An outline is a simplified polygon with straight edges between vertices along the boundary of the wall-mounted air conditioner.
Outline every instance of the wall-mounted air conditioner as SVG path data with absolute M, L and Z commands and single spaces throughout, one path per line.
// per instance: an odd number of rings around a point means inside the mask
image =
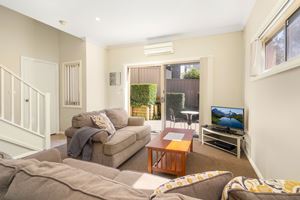
M 173 44 L 172 42 L 167 42 L 163 43 L 160 43 L 149 45 L 144 46 L 144 54 L 147 56 L 159 55 L 166 54 L 170 54 L 174 53 Z

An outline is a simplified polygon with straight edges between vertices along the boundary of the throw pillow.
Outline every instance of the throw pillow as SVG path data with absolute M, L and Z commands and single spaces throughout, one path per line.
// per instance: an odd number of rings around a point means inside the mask
M 201 199 L 220 199 L 222 195 L 223 188 L 232 178 L 232 173 L 225 171 L 208 171 L 210 172 L 199 173 L 185 176 L 174 179 L 158 187 L 151 196 L 153 199 L 156 195 L 164 193 L 178 193 Z
M 98 114 L 100 115 L 91 116 L 91 119 L 94 124 L 97 128 L 106 130 L 110 135 L 113 135 L 116 131 L 112 123 L 108 117 L 103 113 Z
M 126 127 L 128 124 L 128 114 L 124 109 L 118 108 L 116 109 L 110 109 L 106 110 L 106 114 L 113 124 L 116 129 L 120 129 Z
M 288 199 L 293 200 L 300 199 L 300 182 L 288 180 L 268 180 L 248 178 L 240 176 L 233 179 L 225 186 L 222 197 L 222 200 L 235 199 L 241 199 L 245 200 L 256 199 L 262 199 L 279 200 Z

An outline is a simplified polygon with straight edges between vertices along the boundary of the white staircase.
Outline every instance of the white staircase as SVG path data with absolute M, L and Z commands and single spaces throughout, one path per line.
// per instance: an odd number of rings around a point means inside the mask
M 34 87 L 24 81 L 18 76 L 2 65 L 0 65 L 0 86 L 1 84 L 0 102 L 0 151 L 8 154 L 16 158 L 22 157 L 41 150 L 50 148 L 50 94 L 44 94 Z

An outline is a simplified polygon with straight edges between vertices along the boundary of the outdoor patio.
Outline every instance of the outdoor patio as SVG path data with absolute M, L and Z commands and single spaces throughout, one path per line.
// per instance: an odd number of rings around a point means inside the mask
M 162 121 L 160 120 L 149 120 L 144 122 L 146 123 L 144 124 L 150 125 L 151 127 L 152 133 L 160 133 L 162 129 Z M 188 128 L 187 123 L 177 122 L 175 126 L 175 128 Z M 191 125 L 191 129 L 195 130 L 197 134 L 198 132 L 199 134 L 200 126 L 199 128 L 199 123 L 194 123 Z M 171 122 L 169 121 L 166 122 L 166 127 L 171 127 Z M 173 124 L 172 122 L 172 126 L 173 128 Z

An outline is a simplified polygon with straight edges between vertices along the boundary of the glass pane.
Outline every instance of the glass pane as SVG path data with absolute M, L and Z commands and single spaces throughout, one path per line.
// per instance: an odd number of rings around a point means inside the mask
M 165 75 L 166 81 L 165 79 L 166 99 L 165 105 L 166 111 L 166 127 L 185 128 L 193 128 L 196 132 L 199 131 L 199 91 L 200 65 L 199 61 L 194 63 L 186 63 L 170 64 L 166 65 Z
M 298 10 L 288 21 L 289 23 L 287 27 L 287 43 L 288 59 L 295 57 L 300 55 L 300 10 Z
M 266 64 L 265 69 L 269 69 L 276 65 L 278 65 L 285 61 L 285 33 L 284 29 L 282 29 L 272 37 L 266 44 L 266 53 L 265 51 L 266 57 Z

